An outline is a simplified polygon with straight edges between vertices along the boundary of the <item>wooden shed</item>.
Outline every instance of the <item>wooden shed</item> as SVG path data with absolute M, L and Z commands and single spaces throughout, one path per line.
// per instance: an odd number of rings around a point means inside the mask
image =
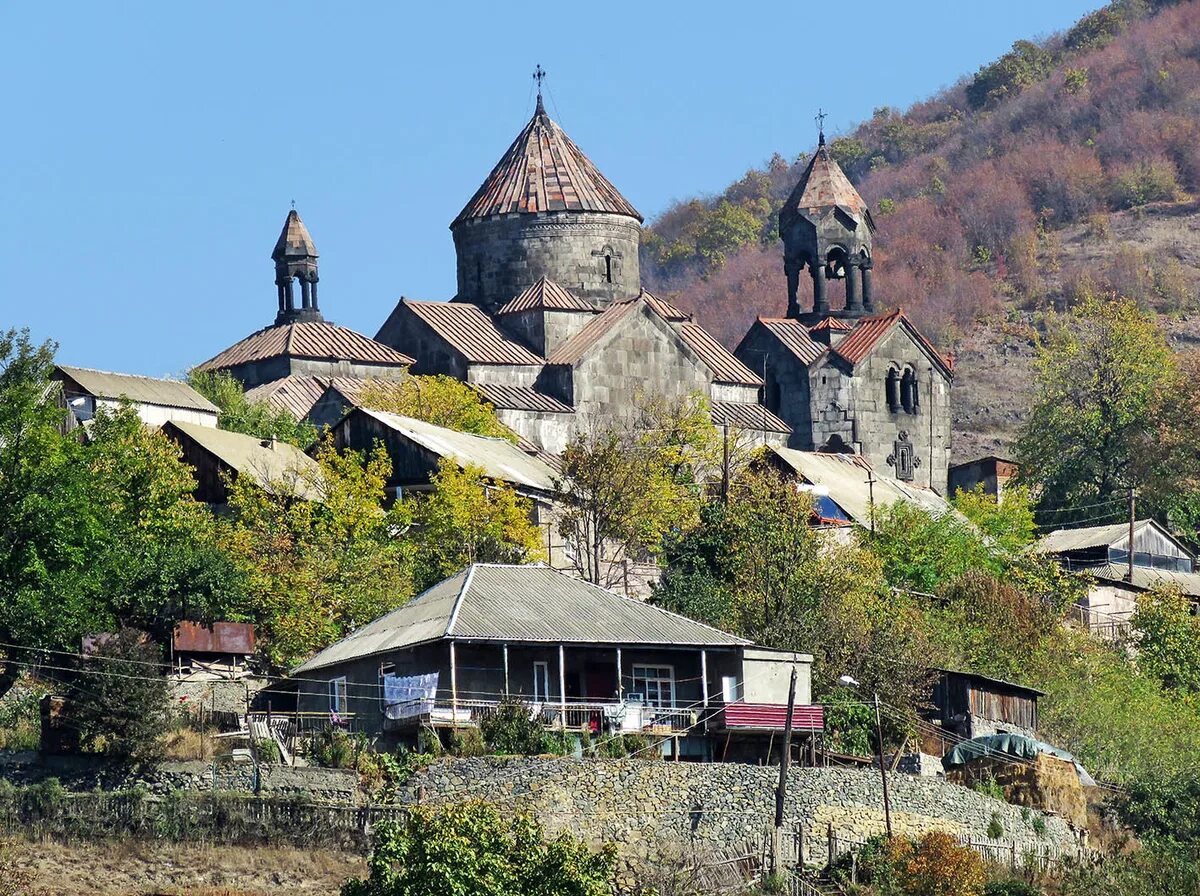
M 1009 733 L 1034 737 L 1038 726 L 1037 701 L 1044 692 L 1010 682 L 962 671 L 938 669 L 931 697 L 932 708 L 925 718 L 948 732 L 949 740 L 968 739 L 992 734 Z

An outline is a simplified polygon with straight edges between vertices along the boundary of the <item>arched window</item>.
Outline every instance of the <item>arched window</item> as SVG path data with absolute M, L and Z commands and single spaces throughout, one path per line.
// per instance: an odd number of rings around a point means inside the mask
M 606 253 L 604 257 L 605 265 L 605 278 L 606 282 L 611 284 L 613 281 L 613 261 L 611 253 Z
M 912 368 L 906 368 L 900 380 L 900 394 L 902 407 L 908 414 L 916 414 L 919 409 L 919 394 L 917 378 Z
M 900 376 L 898 370 L 893 367 L 888 370 L 885 383 L 885 398 L 888 409 L 891 413 L 897 413 L 901 410 L 900 389 Z

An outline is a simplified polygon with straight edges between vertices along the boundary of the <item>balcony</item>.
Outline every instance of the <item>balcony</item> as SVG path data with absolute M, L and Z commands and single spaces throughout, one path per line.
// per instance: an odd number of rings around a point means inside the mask
M 531 715 L 549 729 L 593 734 L 642 733 L 661 735 L 683 734 L 692 731 L 703 724 L 704 713 L 699 709 L 685 709 L 657 707 L 634 701 L 587 701 L 570 700 L 563 702 L 528 703 Z M 385 730 L 403 730 L 421 726 L 442 727 L 476 726 L 499 708 L 500 701 L 463 699 L 455 702 L 441 699 L 423 699 L 389 705 L 385 709 Z

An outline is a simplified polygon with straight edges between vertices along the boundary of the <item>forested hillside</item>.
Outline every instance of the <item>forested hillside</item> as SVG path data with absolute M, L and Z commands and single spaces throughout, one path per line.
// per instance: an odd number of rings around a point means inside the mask
M 1176 342 L 1200 339 L 1200 326 L 1194 321 L 1200 272 L 1200 110 L 1200 1 L 1118 0 L 1043 43 L 1018 41 L 1010 52 L 944 92 L 903 112 L 882 107 L 852 133 L 831 139 L 831 150 L 875 213 L 877 283 L 880 305 L 906 308 L 928 333 L 958 356 L 954 446 L 959 457 L 1004 447 L 1026 408 L 1034 344 L 1046 314 L 1063 311 L 1088 294 L 1119 293 L 1167 317 L 1167 328 Z M 783 314 L 786 296 L 775 216 L 808 158 L 792 148 L 713 197 L 680 202 L 653 221 L 645 239 L 643 275 L 650 287 L 668 293 L 729 345 L 735 344 L 756 314 Z

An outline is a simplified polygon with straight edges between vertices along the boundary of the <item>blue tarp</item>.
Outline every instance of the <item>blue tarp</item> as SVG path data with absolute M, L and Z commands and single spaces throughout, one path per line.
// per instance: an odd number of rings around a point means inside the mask
M 975 738 L 962 742 L 946 753 L 941 762 L 945 769 L 964 765 L 971 760 L 990 757 L 1001 758 L 1009 757 L 1019 760 L 1035 760 L 1039 754 L 1045 753 L 1073 764 L 1077 770 L 1084 785 L 1093 786 L 1096 782 L 1070 753 L 1045 742 L 1027 736 L 1012 734 L 998 734 Z

